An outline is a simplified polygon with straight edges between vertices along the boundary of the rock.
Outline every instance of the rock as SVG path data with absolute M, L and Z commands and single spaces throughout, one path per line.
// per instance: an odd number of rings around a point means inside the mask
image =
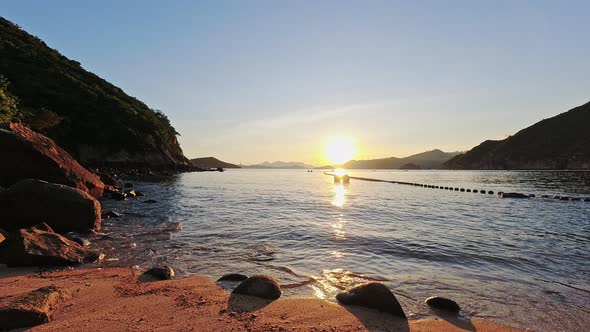
M 393 293 L 383 284 L 376 282 L 370 282 L 352 288 L 344 292 L 337 294 L 336 299 L 341 303 L 345 305 L 357 305 L 377 309 L 381 311 L 390 313 L 401 318 L 407 318 L 400 304 Z
M 540 196 L 543 198 L 550 198 L 549 195 L 545 195 L 547 194 Z
M 454 301 L 450 299 L 442 297 L 438 297 L 434 296 L 435 297 L 430 297 L 425 300 L 425 303 L 432 308 L 436 308 L 435 309 L 447 311 L 453 313 L 458 313 L 460 310 L 460 306 Z
M 107 210 L 102 212 L 101 217 L 104 219 L 117 218 L 121 217 L 121 214 L 114 210 Z
M 92 243 L 88 240 L 83 238 L 78 237 L 74 237 L 70 239 L 80 245 L 80 246 L 85 247 L 92 245 L 90 244 Z
M 0 186 L 10 186 L 23 179 L 32 178 L 74 187 L 86 192 L 96 198 L 100 198 L 103 192 L 104 184 L 98 176 L 81 166 L 73 157 L 47 137 L 33 131 L 23 124 L 17 123 L 11 123 L 0 130 L 0 151 L 2 151 L 2 161 L 0 165 Z
M 581 199 L 577 197 L 573 197 L 572 196 L 571 201 L 580 201 Z
M 0 301 L 0 328 L 9 330 L 39 325 L 49 322 L 53 313 L 63 302 L 68 300 L 71 296 L 68 290 L 60 287 L 51 286 L 47 286 L 27 293 L 15 296 L 3 297 Z
M 144 275 L 152 277 L 158 280 L 167 280 L 174 279 L 175 274 L 173 268 L 169 266 L 162 266 L 160 267 L 154 267 L 144 272 Z
M 144 203 L 148 203 L 151 204 L 157 203 L 157 201 L 152 199 L 151 199 L 144 201 Z
M 282 292 L 278 283 L 274 278 L 268 276 L 262 275 L 256 275 L 247 279 L 239 284 L 233 291 L 234 294 L 243 294 L 272 300 L 277 299 L 281 296 Z
M 184 228 L 183 227 L 182 223 L 178 222 L 171 222 L 173 223 L 168 223 L 163 230 L 171 232 L 180 231 Z
M 119 200 L 125 200 L 127 196 L 127 194 L 116 188 L 111 186 L 106 186 L 104 192 L 105 192 L 105 196 L 108 198 Z
M 529 196 L 521 193 L 510 193 L 498 192 L 498 196 L 501 198 L 529 198 Z
M 232 273 L 230 274 L 226 274 L 219 278 L 217 281 L 243 281 L 249 278 L 248 277 L 248 276 L 241 274 L 236 273 Z
M 35 228 L 39 230 L 45 231 L 46 232 L 55 233 L 55 232 L 48 224 L 44 223 L 40 223 L 33 226 Z
M 77 243 L 64 237 L 64 236 L 45 230 L 50 228 L 46 225 L 39 225 L 41 226 L 21 229 L 4 242 L 0 249 L 0 262 L 10 266 L 57 266 L 72 265 L 95 261 L 99 255 L 91 252 L 81 246 Z
M 100 172 L 99 170 L 98 172 L 94 172 L 98 175 L 105 185 L 115 186 L 117 185 L 117 181 L 116 176 L 112 174 L 105 171 Z
M 586 202 L 590 202 L 590 198 L 584 198 L 583 201 Z
M 101 229 L 101 207 L 99 202 L 92 196 L 81 190 L 63 185 L 50 183 L 38 180 L 27 179 L 18 182 L 6 190 L 0 198 L 0 227 L 10 231 L 45 222 L 57 232 L 65 233 L 71 231 L 84 232 L 95 229 Z
M 535 198 L 537 196 L 534 194 L 529 194 L 528 196 L 531 198 Z

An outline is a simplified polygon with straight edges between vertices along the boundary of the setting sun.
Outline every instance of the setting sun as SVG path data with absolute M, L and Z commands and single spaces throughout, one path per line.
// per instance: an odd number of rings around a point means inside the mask
M 356 153 L 354 144 L 352 139 L 344 137 L 336 137 L 331 139 L 330 139 L 326 147 L 325 154 L 329 162 L 335 165 L 339 165 L 344 163 L 352 159 Z

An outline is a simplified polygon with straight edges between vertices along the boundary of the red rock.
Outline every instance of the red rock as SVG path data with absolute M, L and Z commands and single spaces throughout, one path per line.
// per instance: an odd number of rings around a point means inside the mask
M 40 225 L 25 229 L 21 229 L 13 235 L 0 246 L 0 262 L 10 266 L 53 266 L 74 265 L 94 261 L 98 258 L 98 255 L 84 248 L 77 243 L 68 239 L 61 235 L 48 230 L 52 230 L 48 225 L 42 224 Z
M 0 153 L 2 161 L 0 165 L 0 185 L 9 186 L 25 178 L 33 178 L 74 187 L 89 193 L 96 198 L 100 198 L 103 192 L 104 184 L 98 176 L 84 168 L 69 154 L 49 138 L 33 131 L 23 124 L 15 123 L 10 123 L 8 127 L 0 128 Z
M 67 289 L 53 286 L 47 286 L 32 291 L 14 296 L 3 297 L 0 301 L 0 329 L 14 329 L 34 326 L 46 323 L 50 321 L 53 313 L 63 302 L 71 298 L 71 294 Z

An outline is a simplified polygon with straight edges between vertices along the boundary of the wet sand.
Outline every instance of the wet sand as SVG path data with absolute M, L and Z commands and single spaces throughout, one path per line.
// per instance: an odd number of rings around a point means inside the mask
M 273 302 L 243 295 L 233 295 L 208 278 L 200 276 L 190 276 L 170 281 L 139 282 L 141 271 L 125 268 L 94 269 L 73 269 L 51 272 L 33 273 L 29 270 L 0 269 L 0 293 L 2 297 L 21 294 L 41 287 L 53 285 L 69 289 L 72 294 L 71 299 L 61 304 L 54 313 L 51 322 L 31 328 L 30 331 L 66 331 L 83 330 L 124 331 L 136 330 L 147 331 L 444 331 L 523 331 L 482 320 L 436 319 L 407 321 L 378 311 L 354 306 L 347 307 L 316 298 L 292 299 L 280 299 Z

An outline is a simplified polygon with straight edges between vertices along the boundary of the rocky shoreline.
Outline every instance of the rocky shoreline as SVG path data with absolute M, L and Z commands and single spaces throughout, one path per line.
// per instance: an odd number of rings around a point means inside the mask
M 92 268 L 39 272 L 11 269 L 0 269 L 0 288 L 4 294 L 0 301 L 0 326 L 4 329 L 20 327 L 22 322 L 30 322 L 30 331 L 66 331 L 93 330 L 100 326 L 102 330 L 186 331 L 192 330 L 221 331 L 456 331 L 462 330 L 493 331 L 523 331 L 488 321 L 463 319 L 452 315 L 426 320 L 409 320 L 381 311 L 356 305 L 340 305 L 316 298 L 282 299 L 271 299 L 252 296 L 238 291 L 228 292 L 227 283 L 213 281 L 203 276 L 191 276 L 172 280 L 144 279 L 144 274 L 137 270 L 128 268 Z
M 104 168 L 90 172 L 50 139 L 20 124 L 11 124 L 6 128 L 0 129 L 0 144 L 7 158 L 0 165 L 0 182 L 6 189 L 0 187 L 0 263 L 10 267 L 68 267 L 101 261 L 106 255 L 88 249 L 88 242 L 82 234 L 100 231 L 102 219 L 119 217 L 117 211 L 103 211 L 99 199 L 125 199 L 143 196 L 143 193 L 121 179 L 171 176 L 184 171 L 203 171 L 203 169 L 181 167 L 173 169 L 130 168 L 126 169 Z M 10 278 L 0 279 L 3 291 L 0 303 L 0 329 L 21 328 L 52 322 L 53 312 L 71 299 L 75 303 L 76 293 L 80 292 L 80 302 L 89 300 L 80 286 L 85 277 L 90 277 L 86 291 L 93 293 L 93 285 L 107 276 L 117 281 L 105 284 L 103 291 L 111 294 L 115 303 L 122 297 L 138 298 L 129 305 L 138 305 L 145 300 L 143 295 L 156 294 L 166 297 L 170 289 L 175 289 L 173 266 L 155 266 L 142 274 L 135 270 L 115 269 L 67 270 L 22 276 L 8 282 Z M 230 327 L 240 330 L 284 330 L 292 328 L 291 323 L 285 324 L 281 315 L 268 314 L 272 324 L 258 324 L 257 315 L 249 312 L 259 312 L 282 296 L 281 285 L 272 276 L 258 275 L 250 277 L 231 273 L 220 278 L 219 283 L 225 284 L 231 295 L 218 285 L 202 278 L 192 286 L 191 291 L 178 291 L 173 301 L 181 303 L 184 309 L 215 308 L 221 317 L 214 320 L 216 329 L 226 330 Z M 326 315 L 319 318 L 308 312 L 300 316 L 307 329 L 323 326 L 336 330 L 358 330 L 360 326 L 371 329 L 351 308 L 366 308 L 374 315 L 384 315 L 381 319 L 407 330 L 407 316 L 394 294 L 382 283 L 370 282 L 341 292 L 336 298 L 346 308 L 310 299 L 298 305 L 307 309 L 327 306 L 342 318 L 333 325 Z M 451 321 L 462 322 L 458 316 L 461 307 L 451 299 L 432 297 L 424 301 L 432 308 Z M 87 323 L 76 321 L 77 314 L 73 317 L 57 314 L 57 324 L 47 324 L 47 330 L 63 329 L 59 322 L 74 320 L 69 329 L 80 330 Z M 245 323 L 241 318 L 244 310 L 233 308 L 246 296 L 249 318 Z M 161 310 L 158 302 L 151 302 L 151 307 L 143 308 L 146 314 Z M 137 327 L 128 318 L 133 315 L 128 312 L 123 317 L 126 322 L 125 328 Z M 214 295 L 196 295 L 204 288 L 210 290 Z M 194 320 L 188 319 L 180 323 L 183 327 L 194 324 Z M 192 278 L 184 278 L 177 284 L 186 286 Z M 200 326 L 209 326 L 212 316 L 204 320 Z M 453 324 L 441 326 L 442 330 L 453 330 Z M 224 300 L 210 305 L 211 297 Z M 262 300 L 263 305 L 256 304 L 252 310 L 249 306 Z M 173 310 L 171 314 L 176 315 L 179 311 Z M 282 300 L 291 303 L 298 300 Z

